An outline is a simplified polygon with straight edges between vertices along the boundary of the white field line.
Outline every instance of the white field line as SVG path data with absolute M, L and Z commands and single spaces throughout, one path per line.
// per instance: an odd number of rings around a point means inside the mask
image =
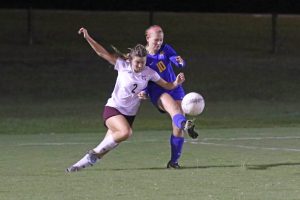
M 241 145 L 234 145 L 224 144 L 212 143 L 200 142 L 197 144 L 210 145 L 216 146 L 233 147 L 249 149 L 257 150 L 259 149 L 264 150 L 281 151 L 298 152 L 300 152 L 300 149 L 288 148 L 284 148 L 268 147 L 270 148 L 264 147 L 251 146 Z
M 206 138 L 200 139 L 203 141 L 207 141 L 211 140 L 218 141 L 230 141 L 247 140 L 278 140 L 295 139 L 300 139 L 300 136 L 286 136 L 284 137 L 249 137 L 233 138 Z
M 296 139 L 300 139 L 300 136 L 287 136 L 283 137 L 252 137 L 230 138 L 204 138 L 200 140 L 193 140 L 189 139 L 185 140 L 185 142 L 193 144 L 198 144 L 215 146 L 232 147 L 249 149 L 258 150 L 256 149 L 266 150 L 279 151 L 300 152 L 300 149 L 294 148 L 287 148 L 267 147 L 263 147 L 253 146 L 234 144 L 224 144 L 220 143 L 206 142 L 207 141 L 236 141 L 257 140 L 277 140 Z M 43 142 L 39 143 L 24 143 L 16 144 L 16 146 L 54 146 L 75 145 L 83 145 L 92 144 L 96 145 L 94 143 L 74 142 L 59 142 L 61 143 L 53 142 Z M 149 139 L 151 140 L 125 141 L 127 143 L 148 142 L 162 142 L 161 140 Z
M 93 145 L 97 145 L 97 143 L 87 142 L 64 142 L 66 143 L 60 142 L 38 142 L 36 143 L 21 143 L 13 145 L 15 146 L 55 146 L 72 145 L 85 145 L 89 144 Z M 152 143 L 163 142 L 162 140 L 154 139 L 145 139 L 147 140 L 142 140 L 132 141 L 130 140 L 122 142 L 125 143 L 136 143 L 140 142 L 147 143 Z
M 287 136 L 285 137 L 257 137 L 237 138 L 204 138 L 200 140 L 202 141 L 192 140 L 186 140 L 186 142 L 188 142 L 192 144 L 198 144 L 215 146 L 232 147 L 249 149 L 256 150 L 260 149 L 263 150 L 282 151 L 296 152 L 300 152 L 300 149 L 294 148 L 288 148 L 268 147 L 263 147 L 253 146 L 243 145 L 227 144 L 208 142 L 203 142 L 212 140 L 217 141 L 233 141 L 252 140 L 271 140 L 269 139 L 275 140 L 294 139 L 300 139 L 300 137 L 296 136 Z
M 93 144 L 91 143 L 84 143 L 70 142 L 62 143 L 58 143 L 52 142 L 54 143 L 48 142 L 43 142 L 39 143 L 24 143 L 16 144 L 16 146 L 57 146 L 72 145 L 80 145 Z

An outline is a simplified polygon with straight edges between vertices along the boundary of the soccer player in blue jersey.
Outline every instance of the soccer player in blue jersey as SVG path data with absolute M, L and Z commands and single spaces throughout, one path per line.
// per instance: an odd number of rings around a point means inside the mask
M 90 166 L 92 166 L 110 151 L 114 149 L 122 142 L 127 140 L 132 134 L 132 125 L 141 103 L 140 94 L 147 85 L 150 80 L 155 82 L 163 87 L 167 89 L 173 89 L 183 83 L 185 79 L 183 73 L 181 73 L 177 76 L 176 80 L 171 83 L 167 82 L 160 77 L 159 74 L 145 65 L 146 61 L 147 51 L 144 46 L 139 44 L 131 49 L 127 59 L 124 59 L 117 55 L 109 53 L 105 48 L 91 37 L 86 29 L 82 27 L 79 29 L 78 33 L 83 35 L 84 38 L 98 55 L 105 60 L 114 65 L 114 69 L 117 70 L 118 74 L 114 89 L 104 108 L 103 114 L 103 118 L 107 131 L 105 136 L 101 143 L 87 153 L 78 161 L 65 170 L 68 172 L 75 172 Z
M 194 129 L 195 126 L 192 120 L 187 120 L 185 117 L 181 108 L 181 101 L 185 94 L 183 87 L 181 86 L 169 91 L 164 89 L 152 81 L 148 83 L 147 92 L 151 101 L 162 113 L 167 112 L 171 116 L 172 120 L 172 124 L 173 130 L 172 134 L 170 138 L 171 152 L 171 158 L 167 165 L 167 168 L 180 168 L 178 161 L 181 155 L 183 145 L 184 141 L 184 132 L 188 133 L 190 137 L 194 138 L 198 138 L 198 133 Z M 185 62 L 176 52 L 170 45 L 163 43 L 164 35 L 163 31 L 161 27 L 157 25 L 153 25 L 146 30 L 145 34 L 147 43 L 146 48 L 148 52 L 146 64 L 148 66 L 157 72 L 161 77 L 167 81 L 171 82 L 175 80 L 176 78 L 172 65 L 174 65 L 179 68 L 185 67 Z

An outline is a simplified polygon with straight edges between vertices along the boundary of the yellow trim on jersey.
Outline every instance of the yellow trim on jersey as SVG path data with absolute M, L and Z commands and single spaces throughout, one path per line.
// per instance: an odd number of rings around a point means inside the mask
M 158 68 L 160 73 L 164 71 L 166 68 L 166 67 L 162 61 L 161 61 L 156 64 Z

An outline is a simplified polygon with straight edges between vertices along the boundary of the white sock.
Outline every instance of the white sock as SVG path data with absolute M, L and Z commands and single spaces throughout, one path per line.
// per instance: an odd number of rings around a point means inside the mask
M 110 134 L 106 136 L 99 145 L 94 148 L 93 151 L 98 154 L 104 154 L 115 148 L 117 145 L 118 147 L 118 143 L 116 143 L 111 134 Z
M 95 160 L 91 159 L 91 158 L 89 154 L 86 154 L 85 156 L 76 163 L 72 166 L 74 166 L 78 167 L 83 168 L 90 166 L 91 166 L 96 163 L 97 159 L 93 159 Z
M 113 135 L 107 135 L 98 146 L 93 149 L 94 152 L 98 154 L 104 154 L 111 150 L 117 146 L 118 146 L 118 143 L 115 142 L 112 136 Z M 85 156 L 76 163 L 73 166 L 81 168 L 85 168 L 86 167 L 91 166 L 96 163 L 99 159 L 95 157 L 90 155 L 87 153 Z

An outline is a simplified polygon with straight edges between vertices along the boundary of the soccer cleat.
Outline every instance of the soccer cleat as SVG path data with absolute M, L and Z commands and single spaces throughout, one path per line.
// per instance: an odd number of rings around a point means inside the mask
M 169 161 L 167 165 L 168 170 L 169 169 L 173 169 L 171 168 L 176 169 L 180 169 L 181 168 L 179 164 L 178 163 L 174 163 L 170 161 Z
M 82 168 L 75 166 L 71 166 L 64 171 L 69 172 L 76 172 L 80 170 Z
M 191 138 L 196 139 L 198 137 L 198 133 L 195 131 L 195 127 L 194 120 L 187 120 L 185 123 L 184 127 L 184 131 L 188 133 L 188 134 Z

